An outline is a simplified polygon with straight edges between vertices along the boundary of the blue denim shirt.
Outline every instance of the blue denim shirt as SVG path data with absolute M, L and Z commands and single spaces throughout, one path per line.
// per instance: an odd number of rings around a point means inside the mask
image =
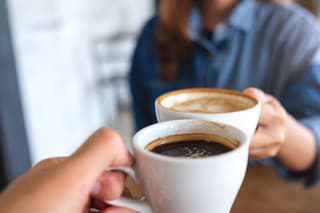
M 130 81 L 136 125 L 137 130 L 156 121 L 154 106 L 154 101 L 162 93 L 182 88 L 199 87 L 227 88 L 241 91 L 248 87 L 256 87 L 276 97 L 291 115 L 313 132 L 319 145 L 320 141 L 320 31 L 316 19 L 306 11 L 294 5 L 284 5 L 273 3 L 264 3 L 252 0 L 242 0 L 234 10 L 227 21 L 216 28 L 212 38 L 208 40 L 201 35 L 201 22 L 199 13 L 195 8 L 190 17 L 189 27 L 191 36 L 196 46 L 191 60 L 181 65 L 178 81 L 174 82 L 164 82 L 159 77 L 159 61 L 155 49 L 155 35 L 159 17 L 152 18 L 144 28 L 140 37 L 134 55 L 130 75 Z M 283 167 L 274 158 L 268 158 L 258 162 L 274 166 L 284 177 L 302 181 L 307 187 L 320 181 L 320 158 L 318 158 L 312 167 L 307 171 L 299 173 L 290 172 Z

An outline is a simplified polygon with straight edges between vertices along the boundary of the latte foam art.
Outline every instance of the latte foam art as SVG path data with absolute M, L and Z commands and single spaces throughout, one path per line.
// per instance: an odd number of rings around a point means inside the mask
M 237 102 L 233 100 L 233 101 L 227 100 L 229 99 L 213 98 L 201 98 L 199 99 L 189 100 L 182 102 L 174 104 L 170 109 L 177 110 L 177 111 L 192 112 L 196 113 L 198 112 L 213 113 L 217 113 L 232 112 L 245 109 L 249 107 L 248 106 L 242 103 Z

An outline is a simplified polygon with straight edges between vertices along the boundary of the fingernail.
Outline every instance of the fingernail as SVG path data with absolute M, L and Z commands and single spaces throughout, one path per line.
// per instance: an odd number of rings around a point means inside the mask
M 97 181 L 94 185 L 92 189 L 91 193 L 96 195 L 97 193 L 98 195 L 101 189 L 101 184 Z

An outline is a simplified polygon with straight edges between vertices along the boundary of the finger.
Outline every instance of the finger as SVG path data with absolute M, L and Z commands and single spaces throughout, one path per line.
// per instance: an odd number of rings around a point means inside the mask
M 101 128 L 94 133 L 71 157 L 66 161 L 69 167 L 75 176 L 81 177 L 84 182 L 86 178 L 93 183 L 95 182 L 106 167 L 115 166 L 126 166 L 132 164 L 132 159 L 130 154 L 124 145 L 119 135 L 112 130 L 105 128 Z
M 49 158 L 41 161 L 36 164 L 33 168 L 39 168 L 43 169 L 51 167 L 59 164 L 63 162 L 68 158 L 65 157 L 58 157 L 54 158 Z
M 266 132 L 265 127 L 259 126 L 256 132 L 253 136 L 250 143 L 250 149 L 257 149 L 262 147 L 266 147 L 268 144 L 268 140 Z
M 64 161 L 68 158 L 62 157 L 58 157 L 60 158 L 51 158 L 43 160 L 36 164 L 30 171 L 34 172 L 33 173 L 33 175 L 38 174 L 46 174 L 50 171 L 52 171 L 52 170 L 60 167 L 61 163 L 66 162 Z
M 265 95 L 263 91 L 257 88 L 250 87 L 251 88 L 247 88 L 245 91 L 244 89 L 244 93 L 258 100 L 259 102 L 263 103 L 264 101 L 264 99 Z
M 285 134 L 284 136 L 284 132 L 280 129 L 276 128 L 269 129 L 271 128 L 260 126 L 257 130 L 255 134 L 253 136 L 250 143 L 250 149 L 262 148 L 266 148 L 276 146 L 280 146 L 284 140 Z
M 269 157 L 275 157 L 277 154 L 279 150 L 278 147 L 274 146 L 275 147 L 262 148 L 250 149 L 249 151 L 249 155 L 251 158 L 258 159 L 258 160 L 261 159 Z
M 125 186 L 125 176 L 123 173 L 119 172 L 104 172 L 96 183 L 91 194 L 93 197 L 99 200 L 114 200 L 121 196 Z
M 91 199 L 90 208 L 91 209 L 98 209 L 99 211 L 100 213 L 100 211 L 105 209 L 111 206 L 107 204 L 103 201 L 94 199 Z
M 250 149 L 249 151 L 249 155 L 251 158 L 259 160 L 265 158 L 265 152 L 266 152 L 264 148 L 258 148 L 254 149 Z
M 273 125 L 282 124 L 285 122 L 287 115 L 286 111 L 284 109 L 278 101 L 273 100 L 269 102 L 265 102 L 262 106 L 261 112 L 259 120 L 259 125 L 269 125 L 267 126 Z M 266 100 L 268 99 L 267 97 Z
M 266 94 L 264 100 L 266 104 L 269 104 L 273 106 L 273 107 L 277 109 L 278 108 L 282 106 L 280 102 L 274 97 L 268 94 Z
M 127 209 L 119 207 L 112 207 L 108 208 L 101 212 L 104 213 L 134 213 L 134 211 Z
M 272 106 L 268 104 L 263 104 L 262 106 L 260 115 L 259 120 L 259 124 L 260 126 L 269 125 L 271 123 L 273 123 L 273 117 L 275 113 L 274 110 L 273 106 Z
M 264 148 L 250 148 L 249 151 L 249 155 L 251 158 L 259 160 L 260 159 L 264 158 L 264 154 L 265 150 Z

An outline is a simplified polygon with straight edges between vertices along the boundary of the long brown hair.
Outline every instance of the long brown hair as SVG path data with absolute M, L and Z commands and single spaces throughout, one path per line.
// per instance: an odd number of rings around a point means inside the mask
M 157 32 L 156 44 L 160 62 L 160 76 L 162 80 L 168 81 L 172 81 L 176 80 L 178 76 L 178 72 L 179 64 L 185 60 L 189 59 L 193 48 L 193 43 L 189 35 L 188 28 L 188 20 L 192 9 L 196 1 L 197 0 L 161 0 L 159 9 L 160 17 L 160 23 L 158 27 Z

